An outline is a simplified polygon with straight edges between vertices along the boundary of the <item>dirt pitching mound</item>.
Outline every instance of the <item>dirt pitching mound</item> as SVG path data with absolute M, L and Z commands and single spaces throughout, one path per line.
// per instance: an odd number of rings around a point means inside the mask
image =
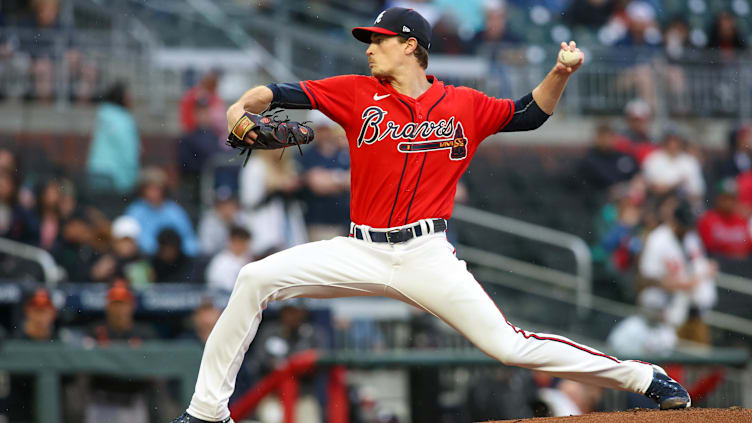
M 738 407 L 733 407 L 726 409 L 692 408 L 681 410 L 668 410 L 664 411 L 641 409 L 619 412 L 601 413 L 593 413 L 580 416 L 558 417 L 527 419 L 507 420 L 487 423 L 514 423 L 518 422 L 531 423 L 621 423 L 625 422 L 674 423 L 678 422 L 685 423 L 711 423 L 724 422 L 733 423 L 752 422 L 752 409 L 745 409 Z

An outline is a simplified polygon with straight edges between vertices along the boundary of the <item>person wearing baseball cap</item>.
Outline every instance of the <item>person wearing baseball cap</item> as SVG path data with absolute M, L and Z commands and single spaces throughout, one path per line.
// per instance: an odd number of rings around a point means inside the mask
M 49 291 L 44 288 L 37 288 L 26 298 L 23 309 L 24 315 L 24 320 L 20 327 L 17 338 L 26 340 L 37 341 L 50 341 L 56 338 L 54 329 L 54 325 L 57 315 L 57 309 L 53 302 Z
M 51 294 L 48 290 L 42 287 L 35 287 L 24 294 L 23 301 L 23 320 L 18 327 L 12 338 L 38 344 L 48 343 L 57 340 L 58 336 L 55 330 L 55 323 L 57 315 L 57 308 L 53 302 Z M 35 387 L 34 376 L 30 374 L 14 374 L 10 375 L 9 389 L 3 401 L 3 406 L 11 405 L 3 410 L 3 414 L 10 422 L 23 421 L 33 421 L 32 411 L 35 407 L 33 402 Z
M 92 327 L 89 334 L 99 345 L 105 346 L 114 341 L 126 341 L 134 346 L 139 344 L 144 340 L 150 339 L 155 337 L 153 330 L 148 326 L 137 324 L 134 319 L 134 315 L 136 307 L 136 300 L 126 280 L 121 278 L 116 278 L 107 293 L 107 302 L 105 312 L 105 321 Z
M 727 178 L 720 181 L 717 185 L 714 207 L 705 211 L 698 221 L 698 231 L 708 254 L 724 261 L 723 263 L 742 269 L 746 267 L 740 262 L 745 262 L 752 258 L 752 233 L 750 232 L 748 219 L 741 212 L 738 201 L 738 186 L 734 178 Z

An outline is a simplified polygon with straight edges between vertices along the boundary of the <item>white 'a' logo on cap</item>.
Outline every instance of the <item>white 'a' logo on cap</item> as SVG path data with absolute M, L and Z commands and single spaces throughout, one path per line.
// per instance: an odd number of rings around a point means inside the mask
M 402 32 L 408 33 L 411 32 L 410 28 L 407 28 L 409 27 L 403 25 L 402 30 Z
M 374 23 L 380 23 L 384 14 L 387 11 L 382 11 L 377 17 Z

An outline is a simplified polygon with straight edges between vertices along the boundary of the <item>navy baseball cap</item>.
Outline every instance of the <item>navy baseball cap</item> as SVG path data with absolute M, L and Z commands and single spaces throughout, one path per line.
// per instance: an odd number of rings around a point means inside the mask
M 369 44 L 371 43 L 371 34 L 375 33 L 389 35 L 400 35 L 408 38 L 412 37 L 416 39 L 420 45 L 426 49 L 430 49 L 431 31 L 431 27 L 427 20 L 414 10 L 400 7 L 392 7 L 383 11 L 379 14 L 374 22 L 374 26 L 368 27 L 357 27 L 352 29 L 353 36 L 360 41 Z

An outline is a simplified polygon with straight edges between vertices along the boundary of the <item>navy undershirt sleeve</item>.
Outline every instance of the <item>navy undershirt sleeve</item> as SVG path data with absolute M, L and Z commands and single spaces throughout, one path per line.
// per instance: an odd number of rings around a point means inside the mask
M 535 129 L 541 126 L 550 116 L 542 111 L 533 98 L 532 93 L 529 93 L 515 102 L 515 111 L 512 118 L 506 126 L 500 132 L 526 131 Z
M 312 105 L 308 97 L 302 89 L 299 83 L 280 83 L 276 84 L 270 84 L 266 86 L 273 92 L 273 99 L 268 109 L 282 108 L 287 109 L 312 109 Z

